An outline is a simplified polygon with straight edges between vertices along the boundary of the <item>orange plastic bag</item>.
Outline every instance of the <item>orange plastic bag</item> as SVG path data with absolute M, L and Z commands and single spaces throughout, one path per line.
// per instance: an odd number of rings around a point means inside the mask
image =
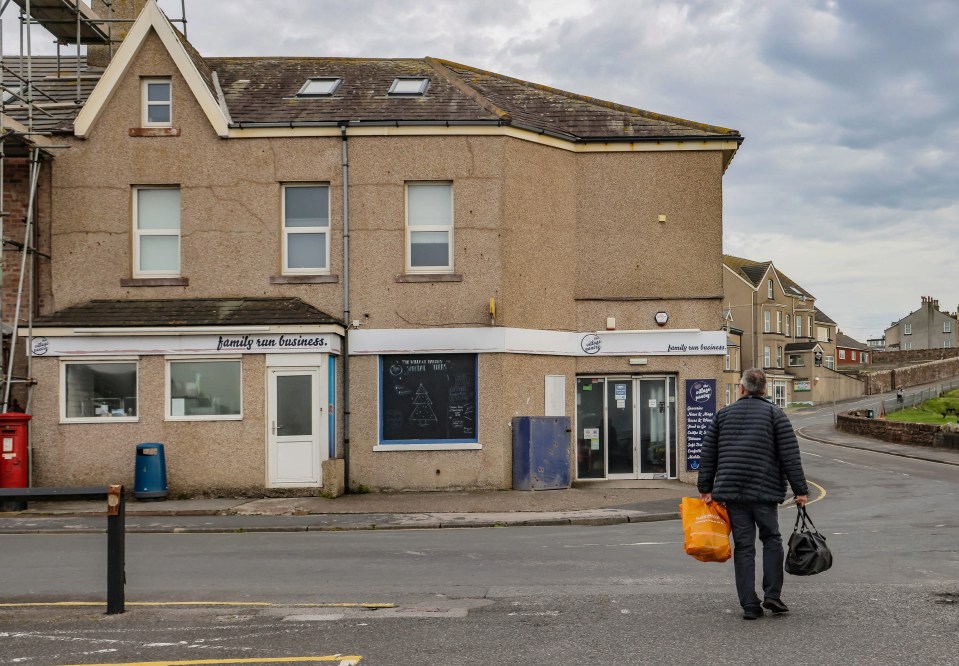
M 730 524 L 726 508 L 713 501 L 709 506 L 701 499 L 693 497 L 683 497 L 680 507 L 684 532 L 684 542 L 685 552 L 698 560 L 705 562 L 725 562 L 733 555 L 730 541 Z

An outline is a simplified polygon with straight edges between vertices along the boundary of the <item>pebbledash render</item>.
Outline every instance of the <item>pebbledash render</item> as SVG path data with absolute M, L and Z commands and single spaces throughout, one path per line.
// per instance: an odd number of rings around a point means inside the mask
M 694 478 L 703 411 L 713 409 L 726 349 L 723 314 L 722 177 L 743 138 L 736 131 L 633 109 L 438 59 L 203 58 L 150 0 L 110 61 L 83 107 L 59 140 L 68 146 L 52 162 L 49 311 L 36 321 L 29 341 L 37 383 L 32 404 L 35 485 L 131 484 L 136 443 L 164 443 L 170 492 L 340 492 L 343 486 L 388 489 L 510 488 L 513 416 L 568 416 L 572 422 L 567 445 L 572 478 Z

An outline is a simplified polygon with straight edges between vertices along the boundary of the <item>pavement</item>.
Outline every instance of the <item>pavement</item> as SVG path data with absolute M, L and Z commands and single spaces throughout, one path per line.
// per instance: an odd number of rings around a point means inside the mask
M 322 497 L 182 499 L 155 501 L 128 500 L 125 504 L 127 533 L 273 532 L 417 529 L 565 525 L 601 525 L 678 519 L 681 497 L 698 495 L 694 486 L 670 480 L 603 480 L 575 482 L 572 488 L 537 491 L 502 490 L 446 492 L 404 492 L 351 494 L 332 499 Z M 75 533 L 103 533 L 106 527 L 104 502 L 34 502 L 22 511 L 0 513 L 0 534 Z M 959 451 L 891 443 L 839 432 L 830 424 L 816 424 L 797 429 L 799 436 L 822 443 L 959 466 Z

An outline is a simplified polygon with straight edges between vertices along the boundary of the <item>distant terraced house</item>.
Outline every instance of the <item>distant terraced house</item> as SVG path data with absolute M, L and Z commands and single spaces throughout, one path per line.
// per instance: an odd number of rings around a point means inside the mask
M 693 478 L 695 465 L 687 450 L 687 385 L 702 399 L 723 372 L 722 178 L 743 138 L 734 130 L 643 111 L 436 58 L 203 57 L 149 0 L 115 5 L 143 7 L 115 54 L 93 45 L 80 65 L 81 103 L 42 120 L 66 149 L 47 152 L 43 168 L 50 195 L 41 202 L 38 246 L 51 258 L 38 264 L 38 317 L 24 334 L 32 350 L 34 480 L 43 485 L 85 485 L 132 478 L 135 443 L 164 443 L 171 492 L 315 492 L 324 485 L 393 489 L 510 488 L 513 457 L 513 416 L 569 416 L 573 432 L 550 455 L 565 456 L 571 478 Z M 58 94 L 67 102 L 78 90 L 66 84 Z M 812 326 L 812 307 L 795 309 Z M 7 110 L 23 124 L 24 108 Z

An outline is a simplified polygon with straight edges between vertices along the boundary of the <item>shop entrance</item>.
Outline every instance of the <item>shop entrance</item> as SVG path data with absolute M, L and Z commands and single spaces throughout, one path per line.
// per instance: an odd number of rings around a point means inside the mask
M 646 377 L 582 377 L 577 379 L 577 478 L 582 478 L 631 479 L 675 478 L 677 473 L 676 446 L 676 378 L 672 376 Z
M 293 487 L 318 486 L 322 484 L 322 460 L 327 457 L 327 435 L 321 417 L 325 415 L 326 395 L 322 367 L 268 367 L 267 413 L 268 437 L 267 441 L 268 473 L 268 487 Z

